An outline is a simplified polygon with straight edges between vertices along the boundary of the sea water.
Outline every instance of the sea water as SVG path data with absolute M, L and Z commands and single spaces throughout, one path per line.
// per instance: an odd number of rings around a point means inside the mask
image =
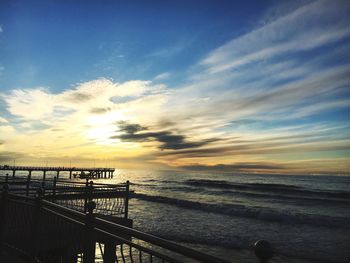
M 135 193 L 130 201 L 129 217 L 134 220 L 134 227 L 161 237 L 185 244 L 201 250 L 229 260 L 234 259 L 239 262 L 257 262 L 253 254 L 248 252 L 254 242 L 260 239 L 268 240 L 275 249 L 277 254 L 286 259 L 303 259 L 307 262 L 313 260 L 317 262 L 350 262 L 350 176 L 285 175 L 220 173 L 157 171 L 145 171 L 117 170 L 115 181 L 121 182 L 127 180 L 131 181 L 131 188 Z

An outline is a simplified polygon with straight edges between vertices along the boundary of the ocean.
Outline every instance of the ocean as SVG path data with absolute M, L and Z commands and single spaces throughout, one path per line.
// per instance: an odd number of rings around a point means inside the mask
M 234 262 L 257 262 L 251 248 L 255 241 L 262 239 L 269 241 L 273 246 L 277 255 L 274 262 L 350 262 L 350 176 L 288 175 L 217 173 L 193 172 L 117 170 L 116 181 L 120 182 L 129 180 L 135 193 L 130 201 L 129 217 L 133 219 L 135 228 L 168 239 L 178 242 Z
M 135 228 L 185 245 L 233 262 L 258 262 L 251 248 L 255 241 L 262 239 L 269 241 L 275 249 L 276 255 L 271 262 L 286 262 L 290 263 L 313 262 L 350 262 L 350 176 L 290 175 L 248 174 L 208 172 L 172 171 L 117 170 L 113 179 L 100 179 L 94 181 L 104 183 L 119 183 L 129 180 L 134 193 L 129 203 L 129 218 L 133 219 Z M 61 178 L 66 177 L 63 172 Z M 47 178 L 51 177 L 48 172 Z

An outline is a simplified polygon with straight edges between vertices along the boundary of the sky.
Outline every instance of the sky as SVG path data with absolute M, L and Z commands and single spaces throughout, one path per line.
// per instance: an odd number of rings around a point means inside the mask
M 350 2 L 334 0 L 322 1 L 124 1 L 14 1 L 1 0 L 0 5 L 0 164 L 38 165 L 113 166 L 122 168 L 177 169 L 247 173 L 324 174 L 350 174 Z

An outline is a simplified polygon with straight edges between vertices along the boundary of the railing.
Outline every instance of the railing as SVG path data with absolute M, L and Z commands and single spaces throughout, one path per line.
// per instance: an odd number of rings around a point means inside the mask
M 86 214 L 43 200 L 43 191 L 39 189 L 36 197 L 19 196 L 8 192 L 8 187 L 5 183 L 0 200 L 0 245 L 0 249 L 4 250 L 4 245 L 14 247 L 30 256 L 31 261 L 56 263 L 60 262 L 69 263 L 77 262 L 90 263 L 95 262 L 96 256 L 96 244 L 101 249 L 100 254 L 104 263 L 125 262 L 191 262 L 224 263 L 228 261 L 214 257 L 164 239 L 101 219 L 96 217 L 94 211 L 96 204 L 92 201 L 88 202 Z M 258 241 L 256 252 L 262 263 L 266 262 L 272 255 L 272 248 L 264 241 Z
M 88 201 L 94 200 L 96 203 L 96 207 L 95 212 L 99 214 L 127 218 L 128 214 L 129 182 L 118 184 L 109 184 L 93 183 L 93 181 L 80 182 L 76 182 L 61 180 L 57 180 L 55 176 L 53 180 L 46 179 L 45 181 L 31 178 L 29 180 L 25 178 L 11 178 L 7 177 L 0 177 L 0 186 L 4 184 L 10 185 L 12 193 L 29 196 L 34 196 L 39 188 L 43 190 L 43 198 L 75 210 L 86 212 L 86 205 Z
M 151 260 L 160 259 L 165 262 L 179 262 L 179 261 L 153 249 L 154 239 L 163 245 L 170 245 L 164 241 L 144 234 L 137 231 L 95 218 L 93 211 L 95 207 L 95 203 L 91 200 L 88 204 L 88 214 L 83 214 L 78 212 L 49 202 L 42 199 L 42 193 L 39 193 L 36 199 L 29 197 L 19 196 L 10 194 L 5 190 L 2 197 L 1 208 L 1 239 L 2 243 L 7 243 L 29 253 L 33 257 L 45 262 L 53 262 L 55 254 L 59 251 L 65 251 L 60 256 L 62 261 L 63 254 L 77 258 L 77 254 L 82 254 L 83 262 L 95 262 L 95 256 L 96 242 L 103 243 L 104 250 L 103 257 L 104 262 L 115 262 L 118 260 L 133 262 L 136 251 L 139 255 L 140 262 L 146 256 Z M 133 238 L 142 240 L 145 245 L 131 241 Z M 153 240 L 153 244 L 148 242 Z

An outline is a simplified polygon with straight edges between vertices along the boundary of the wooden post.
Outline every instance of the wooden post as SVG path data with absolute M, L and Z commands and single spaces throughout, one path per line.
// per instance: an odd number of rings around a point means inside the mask
M 43 170 L 43 180 L 45 183 L 46 177 L 46 170 Z
M 124 218 L 128 218 L 128 211 L 129 195 L 129 185 L 130 185 L 129 181 L 126 181 L 125 197 L 125 209 Z
M 31 179 L 31 175 L 32 171 L 30 169 L 28 175 L 29 182 Z
M 53 182 L 52 198 L 54 201 L 56 194 L 56 187 L 57 179 L 55 176 Z
M 29 194 L 30 182 L 31 178 L 31 174 L 30 171 L 27 178 L 26 187 L 26 196 L 30 195 Z
M 69 179 L 73 178 L 72 177 L 72 170 L 70 170 L 69 175 Z
M 44 197 L 45 194 L 45 181 L 43 181 L 41 185 L 42 189 L 42 193 Z
M 93 212 L 96 206 L 96 203 L 92 201 L 89 201 L 87 205 L 87 209 L 88 213 L 86 215 L 85 220 L 85 236 L 83 254 L 83 262 L 86 263 L 94 263 L 95 261 L 95 242 L 93 233 L 95 216 Z
M 93 181 L 90 181 L 88 187 L 88 200 L 91 201 L 92 201 L 93 197 Z
M 88 178 L 86 178 L 85 188 L 85 192 L 84 205 L 84 213 L 88 212 L 87 211 L 88 195 L 89 197 L 88 191 L 89 181 L 88 183 Z

